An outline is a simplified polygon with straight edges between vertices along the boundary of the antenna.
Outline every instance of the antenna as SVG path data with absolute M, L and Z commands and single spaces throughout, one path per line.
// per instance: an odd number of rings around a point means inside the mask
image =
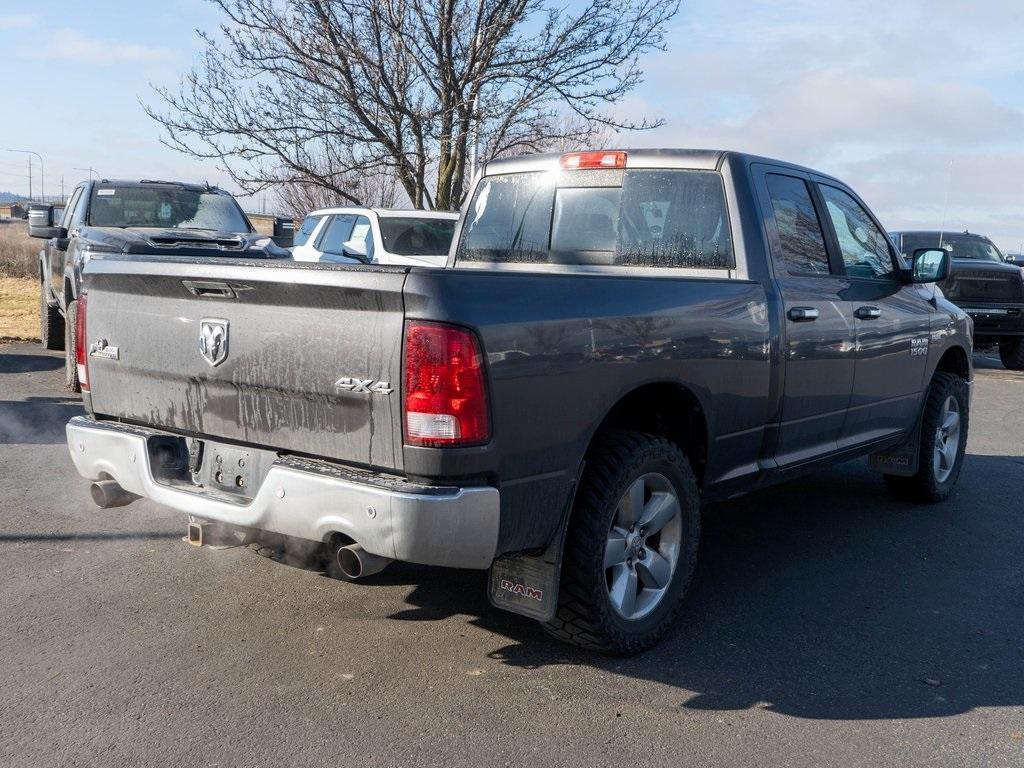
M 941 221 L 939 239 L 939 248 L 942 248 L 950 195 L 952 176 L 953 165 L 954 159 L 950 158 L 948 166 L 948 170 L 944 198 L 943 209 Z

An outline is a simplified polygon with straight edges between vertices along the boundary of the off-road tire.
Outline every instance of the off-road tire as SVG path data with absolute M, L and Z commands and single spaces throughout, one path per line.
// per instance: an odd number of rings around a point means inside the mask
M 77 393 L 81 391 L 80 383 L 78 378 L 77 365 L 75 356 L 76 332 L 76 322 L 78 302 L 76 300 L 69 303 L 66 312 L 65 333 L 65 373 L 64 388 L 72 392 Z
M 999 350 L 1000 358 L 1005 368 L 1009 370 L 1024 371 L 1024 337 L 1019 337 L 1010 340 L 1004 341 L 999 344 Z
M 960 377 L 952 373 L 936 372 L 930 385 L 922 421 L 919 467 L 917 473 L 912 476 L 885 475 L 884 479 L 888 489 L 895 497 L 904 500 L 931 503 L 944 501 L 954 488 L 962 468 L 969 424 L 969 395 L 967 383 Z M 955 397 L 959 408 L 960 422 L 959 444 L 953 470 L 943 483 L 938 480 L 933 462 L 938 424 L 944 403 L 951 395 Z
M 48 304 L 47 289 L 45 282 L 41 280 L 39 286 L 40 302 L 39 306 L 40 328 L 40 339 L 44 349 L 59 351 L 65 349 L 65 336 L 64 319 L 60 312 L 59 306 Z
M 588 454 L 585 471 L 570 519 L 564 549 L 559 599 L 555 617 L 543 625 L 550 634 L 563 641 L 609 655 L 631 655 L 648 649 L 658 641 L 676 618 L 696 564 L 700 534 L 700 504 L 698 487 L 689 463 L 679 446 L 663 437 L 639 432 L 613 430 L 600 435 Z M 676 570 L 665 595 L 650 614 L 638 620 L 626 620 L 613 611 L 608 593 L 604 562 L 605 543 L 619 502 L 628 487 L 638 478 L 649 472 L 658 472 L 671 482 L 679 501 L 683 530 Z

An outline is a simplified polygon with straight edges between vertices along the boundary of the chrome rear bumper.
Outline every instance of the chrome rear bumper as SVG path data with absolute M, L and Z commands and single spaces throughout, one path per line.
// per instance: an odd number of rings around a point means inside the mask
M 198 518 L 323 542 L 334 533 L 341 533 L 362 545 L 367 551 L 382 557 L 431 565 L 484 569 L 490 566 L 497 547 L 500 513 L 499 491 L 492 487 L 437 488 L 390 481 L 355 480 L 345 471 L 316 470 L 317 463 L 282 457 L 271 466 L 251 499 L 231 498 L 155 481 L 151 468 L 147 439 L 169 433 L 78 416 L 68 422 L 66 430 L 69 449 L 78 473 L 90 480 L 110 478 L 118 482 L 123 489 Z

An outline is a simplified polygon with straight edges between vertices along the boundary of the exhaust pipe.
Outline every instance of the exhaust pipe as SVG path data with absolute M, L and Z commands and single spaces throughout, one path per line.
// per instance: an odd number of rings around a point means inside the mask
M 92 483 L 90 487 L 90 493 L 93 500 L 98 506 L 105 509 L 127 505 L 141 497 L 123 489 L 115 480 L 101 480 Z
M 352 544 L 337 548 L 335 555 L 335 560 L 338 568 L 346 578 L 353 580 L 375 574 L 381 571 L 391 563 L 391 559 L 368 553 L 360 544 Z

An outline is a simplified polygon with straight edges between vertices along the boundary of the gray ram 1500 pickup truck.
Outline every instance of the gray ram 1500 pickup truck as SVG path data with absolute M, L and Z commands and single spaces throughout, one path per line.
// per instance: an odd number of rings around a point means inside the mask
M 89 416 L 74 418 L 66 429 L 71 456 L 102 507 L 144 496 L 192 515 L 194 537 L 212 523 L 252 537 L 283 536 L 323 548 L 328 572 L 350 579 L 372 573 L 392 560 L 489 570 L 493 604 L 538 619 L 559 638 L 609 653 L 634 653 L 654 643 L 675 617 L 696 563 L 701 501 L 735 496 L 834 462 L 867 455 L 894 493 L 924 501 L 943 500 L 957 482 L 966 443 L 972 374 L 970 318 L 933 289 L 950 268 L 946 250 L 921 250 L 907 263 L 864 203 L 843 182 L 808 169 L 733 152 L 644 150 L 541 155 L 489 163 L 465 206 L 446 269 L 282 263 L 219 258 L 96 256 L 86 266 L 77 357 Z

